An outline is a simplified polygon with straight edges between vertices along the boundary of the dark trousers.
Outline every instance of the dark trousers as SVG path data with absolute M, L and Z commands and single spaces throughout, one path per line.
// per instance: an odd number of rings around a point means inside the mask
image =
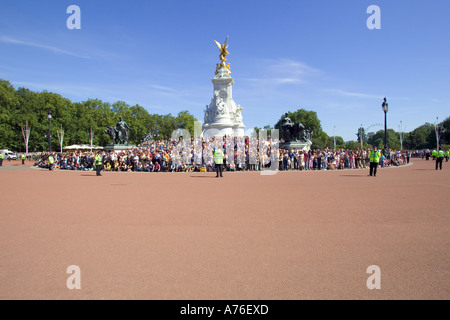
M 287 171 L 288 169 L 288 160 L 289 159 L 285 158 L 283 160 L 283 170 Z
M 101 176 L 101 172 L 103 168 L 103 165 L 95 165 L 96 170 L 96 174 L 97 176 Z
M 2 166 L 3 160 L 4 159 L 0 158 L 0 166 Z
M 22 165 L 26 164 L 25 163 L 25 159 L 22 159 Z
M 438 166 L 441 171 L 442 169 L 443 157 L 437 157 L 436 160 L 436 170 L 438 170 Z
M 370 162 L 370 171 L 369 175 L 372 176 L 376 176 L 377 172 L 378 163 L 374 162 Z
M 219 174 L 221 178 L 223 175 L 222 176 L 223 168 L 223 164 L 215 164 L 216 168 L 216 177 L 219 177 Z
M 53 164 L 49 164 L 49 171 L 52 171 L 53 169 Z

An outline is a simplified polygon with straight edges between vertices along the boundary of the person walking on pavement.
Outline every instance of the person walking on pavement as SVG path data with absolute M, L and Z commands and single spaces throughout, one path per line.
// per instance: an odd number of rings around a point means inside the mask
M 440 170 L 442 170 L 442 166 L 444 157 L 444 152 L 441 147 L 440 149 L 439 147 L 439 151 L 437 152 L 436 159 L 436 170 L 438 170 L 438 166 Z
M 214 152 L 214 158 L 216 169 L 216 177 L 223 177 L 223 173 L 222 175 L 223 169 L 223 164 L 224 154 L 222 150 L 218 148 L 216 148 Z
M 101 176 L 101 172 L 103 168 L 103 158 L 101 153 L 100 152 L 95 156 L 94 165 L 95 163 L 96 173 L 97 176 Z
M 370 169 L 369 176 L 373 176 L 376 177 L 378 165 L 380 161 L 381 154 L 377 147 L 375 145 L 374 150 L 371 150 L 370 155 Z
M 48 159 L 49 171 L 52 171 L 53 170 L 53 166 L 55 161 L 53 155 L 51 155 L 53 154 L 49 155 Z
M 426 149 L 425 154 L 427 162 L 428 161 L 430 157 L 430 150 L 428 149 Z

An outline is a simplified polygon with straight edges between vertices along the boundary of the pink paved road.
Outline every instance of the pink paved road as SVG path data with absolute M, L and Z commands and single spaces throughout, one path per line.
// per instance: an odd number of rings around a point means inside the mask
M 262 176 L 257 173 L 225 173 L 224 179 L 215 179 L 212 173 L 103 173 L 103 177 L 96 177 L 94 172 L 71 172 L 42 170 L 18 165 L 19 161 L 5 164 L 0 170 L 2 185 L 0 219 L 0 299 L 131 299 L 230 300 L 264 299 L 287 300 L 320 299 L 450 299 L 450 213 L 449 206 L 450 184 L 450 163 L 444 163 L 443 171 L 435 171 L 433 162 L 413 158 L 414 164 L 406 167 L 381 169 L 376 178 L 368 177 L 368 170 L 277 173 L 273 176 Z M 81 290 L 69 290 L 65 284 L 69 276 L 66 272 L 69 265 L 78 265 L 81 271 Z M 379 265 L 381 272 L 381 290 L 369 290 L 365 284 L 370 275 L 365 272 L 370 265 Z

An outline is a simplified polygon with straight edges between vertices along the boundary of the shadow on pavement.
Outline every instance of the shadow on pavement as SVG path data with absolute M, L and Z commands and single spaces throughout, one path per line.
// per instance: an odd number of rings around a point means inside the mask
M 340 177 L 367 177 L 370 175 L 340 175 Z
M 215 175 L 206 175 L 204 176 L 190 176 L 190 178 L 215 178 Z

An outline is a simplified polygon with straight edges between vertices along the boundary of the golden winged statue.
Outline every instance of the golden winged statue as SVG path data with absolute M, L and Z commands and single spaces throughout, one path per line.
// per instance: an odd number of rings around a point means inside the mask
M 229 62 L 227 65 L 226 62 L 227 58 L 226 57 L 229 53 L 227 50 L 228 46 L 227 42 L 228 38 L 228 36 L 227 36 L 224 42 L 224 44 L 222 44 L 215 40 L 214 41 L 218 47 L 220 51 L 220 55 L 219 57 L 221 61 L 221 63 L 217 64 L 215 74 L 217 74 L 221 67 L 224 67 L 229 75 L 231 72 Z

